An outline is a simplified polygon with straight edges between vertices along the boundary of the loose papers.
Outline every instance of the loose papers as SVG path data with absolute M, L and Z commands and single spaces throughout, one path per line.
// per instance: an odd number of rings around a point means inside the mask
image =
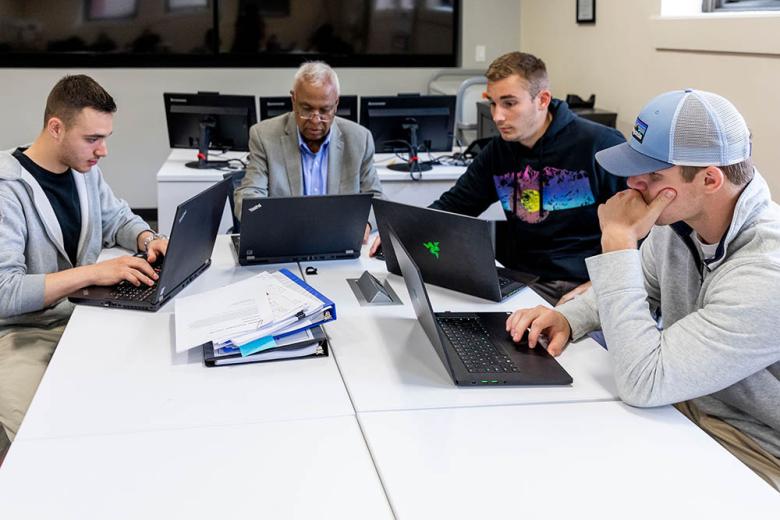
M 323 302 L 279 272 L 270 273 L 264 272 L 254 277 L 223 287 L 195 295 L 175 299 L 175 317 L 176 351 L 182 352 L 211 341 L 215 348 L 239 347 L 253 341 L 299 327 L 298 323 L 322 309 Z

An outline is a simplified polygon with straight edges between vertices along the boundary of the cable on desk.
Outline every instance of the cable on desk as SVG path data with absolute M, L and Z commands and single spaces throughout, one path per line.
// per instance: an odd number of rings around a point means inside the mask
M 240 164 L 242 168 L 246 168 L 247 164 L 244 160 L 236 158 L 231 158 L 233 159 L 227 159 L 227 163 L 236 162 Z
M 217 170 L 222 171 L 234 172 L 246 169 L 247 163 L 240 159 L 236 158 L 226 159 L 225 161 L 229 165 L 222 167 L 216 168 Z M 230 163 L 235 163 L 240 163 L 240 166 L 231 166 Z

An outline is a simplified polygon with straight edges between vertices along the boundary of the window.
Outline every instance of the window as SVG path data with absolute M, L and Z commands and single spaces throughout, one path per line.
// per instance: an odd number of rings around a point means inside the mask
M 296 66 L 306 59 L 322 59 L 337 67 L 457 67 L 460 38 L 460 0 L 167 0 L 163 2 L 148 0 L 71 0 L 55 2 L 23 0 L 0 0 L 0 67 L 229 67 L 273 67 Z
M 136 0 L 89 0 L 86 4 L 86 19 L 90 21 L 103 20 L 128 19 L 135 17 L 138 8 Z
M 765 11 L 780 10 L 780 0 L 703 0 L 702 5 L 702 12 L 727 12 L 750 11 Z
M 208 9 L 209 7 L 209 0 L 166 0 L 166 12 L 177 12 Z

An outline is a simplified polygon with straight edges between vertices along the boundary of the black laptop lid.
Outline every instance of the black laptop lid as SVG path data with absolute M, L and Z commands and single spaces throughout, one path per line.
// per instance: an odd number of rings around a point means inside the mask
M 167 251 L 163 261 L 159 283 L 158 299 L 162 300 L 166 294 L 172 291 L 210 260 L 230 187 L 231 178 L 228 178 L 215 184 L 192 198 L 180 204 L 177 208 Z
M 338 254 L 345 255 L 349 252 L 359 254 L 369 216 L 372 194 L 358 194 L 244 199 L 242 209 L 242 214 L 239 256 L 280 261 L 326 254 Z
M 425 282 L 495 301 L 502 300 L 496 271 L 493 241 L 493 226 L 491 222 L 476 218 L 428 208 L 423 208 L 384 200 L 374 199 L 373 204 L 388 270 L 396 275 L 400 272 L 395 252 L 387 236 L 388 226 L 392 228 L 407 250 L 419 269 Z
M 429 340 L 434 347 L 440 359 L 454 380 L 455 378 L 447 352 L 443 344 L 436 321 L 435 315 L 429 300 L 420 271 L 406 249 L 391 228 L 386 228 L 388 240 L 387 244 L 391 244 L 396 254 L 399 266 L 417 317 Z

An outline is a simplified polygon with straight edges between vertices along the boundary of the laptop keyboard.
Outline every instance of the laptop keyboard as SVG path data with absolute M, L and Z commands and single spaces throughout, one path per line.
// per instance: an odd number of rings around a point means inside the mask
M 157 287 L 156 281 L 150 286 L 143 284 L 136 286 L 126 281 L 122 281 L 111 288 L 110 296 L 112 299 L 143 302 L 148 301 L 153 301 Z M 159 276 L 161 273 L 161 260 L 152 265 L 155 272 Z
M 156 283 L 151 286 L 144 284 L 136 287 L 128 282 L 124 281 L 113 287 L 110 294 L 113 299 L 136 301 L 150 301 L 155 294 L 157 287 Z
M 502 373 L 519 372 L 517 368 L 505 352 L 497 347 L 490 341 L 489 334 L 478 317 L 447 317 L 437 316 L 437 320 L 442 330 L 454 348 L 460 358 L 470 373 Z

